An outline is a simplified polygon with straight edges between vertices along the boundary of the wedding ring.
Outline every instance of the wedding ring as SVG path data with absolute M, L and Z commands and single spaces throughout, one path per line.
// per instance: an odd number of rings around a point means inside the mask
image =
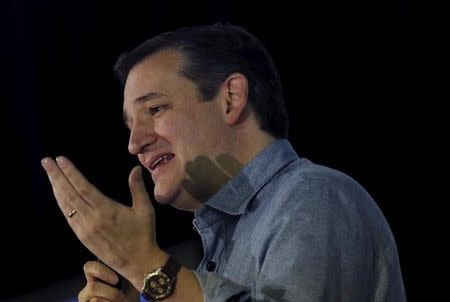
M 77 212 L 74 208 L 68 215 L 69 219 L 70 218 L 76 214 Z

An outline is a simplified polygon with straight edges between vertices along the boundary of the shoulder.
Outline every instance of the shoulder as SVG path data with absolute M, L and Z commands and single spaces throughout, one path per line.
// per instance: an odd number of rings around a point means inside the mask
M 356 181 L 345 173 L 323 166 L 315 164 L 306 159 L 302 158 L 291 163 L 277 173 L 256 196 L 255 210 L 260 218 L 259 223 L 262 229 L 273 228 L 277 224 L 279 230 L 287 229 L 291 233 L 309 233 L 315 236 L 327 236 L 331 233 L 337 238 L 343 239 L 348 238 L 370 240 L 377 245 L 387 245 L 393 240 L 388 224 L 379 208 L 368 192 Z
M 340 171 L 316 164 L 304 158 L 301 158 L 292 162 L 277 173 L 266 185 L 260 192 L 261 196 L 269 197 L 272 203 L 284 208 L 288 204 L 295 207 L 316 207 L 322 204 L 327 204 L 331 206 L 343 207 L 354 206 L 359 203 L 374 203 L 374 201 L 367 191 L 356 181 L 348 175 Z

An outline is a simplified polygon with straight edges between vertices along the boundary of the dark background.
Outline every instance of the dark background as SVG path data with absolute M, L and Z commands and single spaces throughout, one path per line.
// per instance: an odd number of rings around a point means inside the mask
M 449 100 L 442 88 L 448 83 L 447 52 L 449 5 L 439 2 L 416 3 L 408 0 L 360 1 L 323 1 L 306 5 L 283 2 L 197 1 L 124 1 L 120 3 L 99 0 L 53 1 L 1 1 L 1 88 L 3 136 L 1 247 L 3 284 L 0 293 L 0 299 L 28 294 L 81 274 L 83 262 L 94 258 L 77 240 L 60 212 L 39 161 L 44 156 L 67 155 L 89 179 L 110 197 L 127 203 L 129 199 L 127 180 L 129 170 L 138 162 L 127 153 L 128 132 L 122 125 L 122 90 L 112 71 L 115 61 L 121 52 L 128 50 L 153 35 L 183 26 L 224 21 L 245 26 L 265 43 L 280 68 L 290 119 L 290 139 L 300 155 L 350 174 L 370 192 L 385 214 L 396 237 L 409 301 L 421 301 L 424 279 L 429 279 L 423 254 L 435 238 L 423 228 L 440 198 L 432 195 L 426 187 L 426 180 L 433 175 L 426 170 L 437 155 L 435 141 L 442 140 L 436 129 L 441 129 L 445 113 L 439 106 Z M 193 237 L 190 214 L 156 206 L 158 238 L 161 247 L 168 247 Z

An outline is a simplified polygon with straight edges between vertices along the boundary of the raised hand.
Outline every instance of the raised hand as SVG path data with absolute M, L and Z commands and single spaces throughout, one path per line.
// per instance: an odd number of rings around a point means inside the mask
M 66 157 L 58 157 L 55 162 L 52 158 L 43 158 L 42 164 L 52 185 L 53 191 L 59 206 L 76 235 L 85 246 L 103 262 L 130 281 L 137 290 L 141 288 L 144 274 L 155 269 L 157 265 L 164 263 L 167 255 L 158 248 L 155 236 L 155 223 L 154 210 L 144 184 L 140 167 L 135 167 L 131 172 L 129 178 L 129 185 L 133 202 L 132 207 L 125 206 L 106 196 L 94 187 L 76 168 Z

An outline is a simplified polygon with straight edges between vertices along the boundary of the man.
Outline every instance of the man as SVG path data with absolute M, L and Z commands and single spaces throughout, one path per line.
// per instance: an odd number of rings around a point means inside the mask
M 136 167 L 130 172 L 129 183 L 134 205 L 129 208 L 108 198 L 87 181 L 67 158 L 43 159 L 42 163 L 48 175 L 59 205 L 77 236 L 103 262 L 88 262 L 84 268 L 88 285 L 79 294 L 79 301 L 138 301 L 140 294 L 150 301 L 223 301 L 406 301 L 396 245 L 386 220 L 368 193 L 349 176 L 298 157 L 287 140 L 287 120 L 279 77 L 271 58 L 260 42 L 243 29 L 228 24 L 187 28 L 166 33 L 147 41 L 118 60 L 116 71 L 124 84 L 124 121 L 130 130 L 129 149 L 151 173 L 155 199 L 160 203 L 195 212 L 194 226 L 202 238 L 205 255 L 196 272 L 180 266 L 158 247 L 155 239 L 154 212 L 144 185 L 140 168 Z M 114 285 L 118 282 L 118 273 L 126 280 L 119 290 Z

